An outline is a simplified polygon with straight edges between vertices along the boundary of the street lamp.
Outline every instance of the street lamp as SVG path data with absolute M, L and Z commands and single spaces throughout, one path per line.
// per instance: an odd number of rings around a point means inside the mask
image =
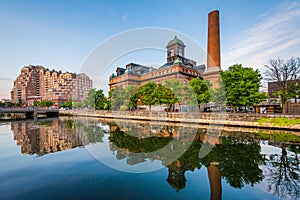
M 297 103 L 298 94 L 300 90 L 296 90 L 298 89 L 298 80 L 295 84 L 295 90 L 296 88 L 295 93 L 295 103 Z

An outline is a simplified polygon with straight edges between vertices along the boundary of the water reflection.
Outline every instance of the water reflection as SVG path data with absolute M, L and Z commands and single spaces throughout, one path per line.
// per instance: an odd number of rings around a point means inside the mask
M 181 127 L 175 124 L 163 124 L 143 122 L 138 123 L 126 122 L 116 124 L 114 121 L 105 121 L 85 119 L 60 118 L 56 119 L 36 121 L 11 122 L 11 128 L 18 145 L 21 146 L 21 153 L 42 156 L 49 153 L 85 146 L 92 143 L 96 144 L 105 143 L 105 137 L 109 139 L 107 146 L 110 152 L 110 156 L 116 158 L 117 162 L 126 161 L 127 165 L 133 166 L 142 163 L 147 163 L 147 160 L 154 161 L 161 161 L 162 165 L 168 168 L 168 172 L 166 180 L 169 185 L 177 191 L 186 187 L 186 172 L 203 168 L 207 170 L 210 189 L 211 199 L 222 199 L 222 178 L 230 187 L 241 189 L 246 185 L 254 186 L 260 183 L 262 188 L 276 196 L 288 199 L 296 199 L 300 197 L 299 166 L 299 137 L 288 133 L 265 133 L 260 131 L 244 132 L 230 128 L 230 131 L 222 129 L 219 134 L 208 136 L 206 127 Z M 172 152 L 185 148 L 184 153 L 178 158 L 174 159 Z M 200 148 L 210 150 L 205 157 L 198 156 Z M 191 138 L 190 132 L 196 132 L 195 137 Z M 192 139 L 191 145 L 185 144 Z M 169 146 L 159 152 L 164 146 Z M 171 154 L 171 158 L 166 156 Z
M 170 164 L 166 165 L 168 169 L 168 176 L 167 181 L 171 187 L 178 191 L 186 187 L 186 183 L 185 172 L 206 167 L 210 184 L 211 194 L 211 199 L 221 199 L 222 195 L 222 190 L 221 179 L 226 180 L 229 185 L 235 188 L 242 188 L 246 185 L 254 186 L 265 178 L 267 185 L 267 191 L 272 192 L 277 197 L 295 199 L 299 198 L 299 162 L 298 158 L 299 150 L 299 137 L 288 133 L 284 133 L 276 132 L 276 136 L 280 135 L 286 139 L 280 140 L 276 137 L 272 139 L 272 133 L 257 132 L 255 133 L 240 132 L 221 130 L 221 136 L 206 135 L 206 128 L 197 128 L 197 134 L 192 143 L 181 157 Z M 129 126 L 121 128 L 115 124 L 111 125 L 110 133 L 111 151 L 117 151 L 116 157 L 119 159 L 127 159 L 127 164 L 136 164 L 143 161 L 147 158 L 160 160 L 164 162 L 166 158 L 155 155 L 148 158 L 146 152 L 151 152 L 166 145 L 172 138 L 181 137 L 182 132 L 178 132 L 178 128 L 170 126 L 157 126 L 155 130 L 152 126 L 148 124 L 149 128 L 145 128 L 143 133 L 141 131 L 134 133 L 136 129 Z M 270 151 L 262 155 L 261 148 L 262 142 L 266 146 L 280 147 L 283 152 L 275 154 Z M 199 157 L 199 149 L 203 146 L 213 146 L 207 149 L 213 149 L 203 158 Z M 155 132 L 154 137 L 142 138 L 145 136 L 149 136 L 149 132 Z M 136 156 L 132 152 L 145 152 Z M 188 131 L 191 127 L 187 127 L 183 130 Z M 178 146 L 185 144 L 183 144 L 177 143 Z M 269 134 L 269 138 L 265 137 Z M 116 145 L 118 149 L 114 147 Z
M 49 153 L 52 153 L 64 150 L 68 150 L 77 147 L 81 147 L 86 145 L 90 143 L 103 142 L 102 139 L 107 130 L 104 130 L 102 126 L 98 126 L 98 122 L 85 120 L 79 121 L 75 121 L 72 119 L 65 119 L 61 120 L 57 118 L 52 119 L 48 119 L 36 121 L 31 120 L 19 121 L 15 121 L 11 122 L 11 129 L 14 134 L 14 140 L 17 140 L 17 145 L 21 146 L 21 153 L 26 154 L 33 155 L 42 156 Z
M 211 191 L 211 199 L 220 199 L 222 194 L 221 177 L 222 177 L 233 187 L 238 188 L 242 188 L 245 184 L 249 184 L 253 185 L 259 182 L 263 179 L 262 171 L 258 166 L 263 163 L 263 158 L 260 152 L 260 147 L 258 138 L 245 138 L 229 136 L 225 137 L 218 137 L 207 139 L 205 129 L 198 129 L 198 132 L 193 142 L 179 159 L 168 165 L 169 173 L 167 180 L 171 187 L 175 188 L 177 191 L 184 188 L 186 180 L 185 175 L 185 171 L 194 171 L 195 167 L 199 169 L 203 166 L 207 168 Z M 127 158 L 127 164 L 129 161 L 132 165 L 132 159 L 136 163 L 143 161 L 146 157 L 144 153 L 142 158 L 140 153 L 138 158 L 133 156 L 132 152 L 143 152 L 154 151 L 158 148 L 167 144 L 170 140 L 171 135 L 166 126 L 156 132 L 159 133 L 164 133 L 162 137 L 138 138 L 130 135 L 125 131 L 121 131 L 119 127 L 110 130 L 110 140 L 113 144 L 122 149 L 117 151 L 117 156 L 123 155 L 120 158 Z M 202 145 L 211 145 L 210 141 L 214 140 L 213 144 L 216 144 L 208 154 L 207 156 L 201 159 L 198 155 Z M 153 160 L 156 159 L 164 161 L 164 159 L 158 155 L 155 155 L 149 159 Z M 173 134 L 178 136 L 180 134 L 175 132 Z M 177 144 L 181 146 L 185 144 Z M 126 131 L 132 131 L 131 129 Z

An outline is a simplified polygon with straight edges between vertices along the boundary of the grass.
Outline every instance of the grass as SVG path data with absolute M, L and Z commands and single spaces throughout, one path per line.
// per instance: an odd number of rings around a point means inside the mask
M 267 140 L 267 139 L 271 139 L 276 141 L 291 142 L 298 142 L 296 143 L 300 142 L 300 137 L 296 135 L 286 133 L 272 132 L 268 134 L 266 133 L 264 133 L 260 131 L 258 133 L 260 139 Z
M 260 118 L 258 121 L 258 122 L 260 125 L 266 123 L 273 124 L 271 125 L 278 126 L 284 126 L 295 125 L 299 124 L 300 126 L 300 119 L 296 119 L 282 118 Z

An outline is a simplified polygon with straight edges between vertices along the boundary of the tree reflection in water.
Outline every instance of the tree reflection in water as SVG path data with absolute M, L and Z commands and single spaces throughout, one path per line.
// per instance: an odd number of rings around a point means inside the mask
M 299 146 L 292 145 L 290 149 L 295 152 L 294 156 L 288 155 L 287 147 L 285 143 L 281 143 L 281 154 L 270 154 L 266 156 L 266 166 L 265 173 L 267 177 L 268 185 L 268 191 L 273 193 L 273 194 L 282 198 L 289 198 L 298 199 L 300 198 L 299 179 L 299 162 L 298 158 L 297 153 L 299 153 Z
M 11 128 L 14 133 L 14 138 L 21 147 L 21 153 L 42 156 L 46 154 L 86 145 L 92 143 L 102 143 L 105 134 L 109 134 L 110 149 L 113 151 L 117 150 L 116 159 L 127 159 L 127 164 L 134 165 L 138 163 L 143 162 L 147 159 L 152 160 L 160 160 L 164 166 L 168 167 L 168 174 L 167 181 L 171 187 L 178 191 L 186 186 L 185 172 L 206 167 L 208 172 L 208 178 L 210 183 L 211 199 L 221 199 L 222 194 L 221 178 L 227 181 L 229 185 L 235 188 L 242 188 L 246 185 L 254 185 L 264 180 L 267 184 L 267 190 L 277 196 L 281 198 L 299 199 L 300 195 L 299 182 L 299 141 L 293 141 L 300 137 L 285 135 L 281 138 L 276 135 L 276 138 L 271 138 L 269 135 L 237 132 L 229 132 L 222 129 L 221 136 L 216 135 L 211 137 L 206 135 L 207 129 L 203 128 L 199 128 L 195 129 L 190 127 L 179 128 L 179 126 L 168 125 L 146 124 L 138 125 L 126 122 L 120 126 L 112 122 L 99 123 L 99 120 L 95 120 L 85 119 L 75 120 L 71 118 L 53 119 L 35 122 L 33 121 L 11 122 Z M 265 140 L 274 146 L 281 148 L 281 153 L 275 154 L 262 154 L 260 140 Z M 168 152 L 174 152 L 185 147 L 184 153 L 178 158 L 174 159 L 174 157 L 167 158 Z M 205 146 L 212 150 L 203 158 L 199 156 L 199 150 Z M 190 145 L 188 145 L 184 142 L 189 140 L 192 132 L 197 133 Z M 169 145 L 170 146 L 159 153 L 155 151 Z M 110 128 L 105 129 L 103 124 L 108 124 Z
M 203 144 L 210 145 L 205 138 L 205 130 L 198 128 L 198 133 L 193 142 L 180 158 L 168 165 L 169 173 L 167 180 L 170 186 L 177 191 L 185 187 L 186 179 L 184 173 L 189 170 L 193 171 L 199 169 L 203 166 L 207 167 L 211 191 L 211 199 L 221 199 L 222 193 L 221 178 L 225 179 L 233 188 L 241 188 L 247 185 L 253 186 L 262 181 L 264 177 L 262 168 L 267 164 L 268 173 L 264 172 L 269 182 L 269 191 L 274 191 L 274 195 L 285 198 L 288 194 L 289 196 L 299 198 L 299 163 L 297 155 L 300 152 L 298 148 L 291 146 L 291 150 L 297 151 L 294 158 L 288 157 L 285 144 L 282 147 L 282 155 L 271 155 L 269 160 L 263 155 L 261 155 L 260 136 L 257 134 L 242 134 L 235 132 L 229 132 L 223 131 L 221 136 L 218 138 L 219 142 L 215 142 L 211 151 L 203 158 L 198 158 L 199 150 Z M 122 149 L 126 149 L 125 153 L 136 152 L 149 152 L 154 151 L 162 146 L 166 145 L 171 139 L 172 135 L 179 135 L 184 133 L 171 133 L 167 134 L 163 137 L 157 137 L 153 136 L 149 138 L 138 138 L 132 135 L 137 135 L 132 132 L 134 130 L 127 127 L 125 132 L 114 124 L 109 125 L 114 128 L 110 130 L 110 142 Z M 167 127 L 156 132 L 164 132 L 173 128 Z M 151 157 L 150 160 L 160 160 L 163 158 L 157 157 Z M 123 158 L 127 157 L 123 153 Z

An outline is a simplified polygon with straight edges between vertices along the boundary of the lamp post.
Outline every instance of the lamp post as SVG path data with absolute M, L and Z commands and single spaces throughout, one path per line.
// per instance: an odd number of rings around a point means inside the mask
M 296 87 L 295 94 L 295 103 L 297 103 L 298 94 L 300 90 L 296 90 L 298 89 L 298 80 L 295 84 L 295 89 Z

